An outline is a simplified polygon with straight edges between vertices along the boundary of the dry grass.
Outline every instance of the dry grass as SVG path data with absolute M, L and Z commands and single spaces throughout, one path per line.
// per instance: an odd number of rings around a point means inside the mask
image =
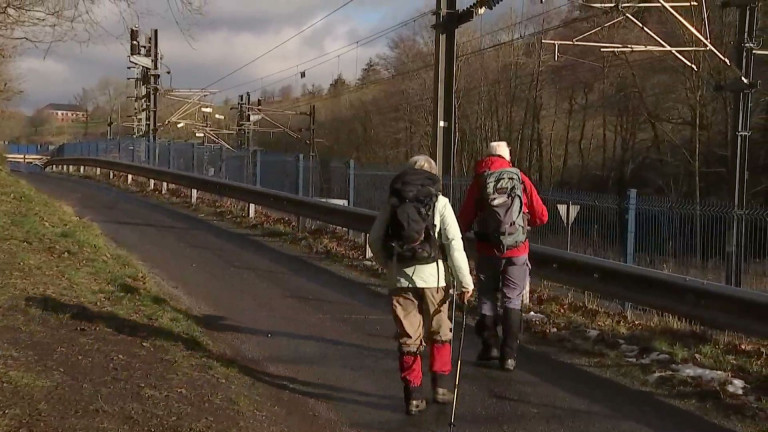
M 563 292 L 563 287 L 550 286 L 546 283 L 532 295 L 532 308 L 548 317 L 547 323 L 534 323 L 531 330 L 543 339 L 565 347 L 600 367 L 623 366 L 615 370 L 637 383 L 670 398 L 685 394 L 681 399 L 700 402 L 719 401 L 714 410 L 727 417 L 735 416 L 753 426 L 744 426 L 751 430 L 761 430 L 758 426 L 768 419 L 768 340 L 749 338 L 737 334 L 713 331 L 677 317 L 652 311 L 627 313 L 591 295 L 557 295 L 552 292 Z M 670 355 L 675 363 L 696 365 L 704 368 L 728 372 L 732 377 L 743 379 L 750 387 L 744 396 L 734 395 L 713 384 L 706 384 L 696 379 L 657 380 L 652 387 L 646 383 L 645 377 L 663 368 L 661 364 L 629 364 L 618 350 L 620 340 L 640 348 L 640 356 L 658 352 Z M 581 337 L 587 329 L 601 331 L 597 339 Z

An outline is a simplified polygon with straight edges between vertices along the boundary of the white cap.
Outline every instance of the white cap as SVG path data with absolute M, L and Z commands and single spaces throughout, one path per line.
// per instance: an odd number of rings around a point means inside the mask
M 496 141 L 489 144 L 488 153 L 491 155 L 497 155 L 505 158 L 506 160 L 511 161 L 510 150 L 506 141 Z

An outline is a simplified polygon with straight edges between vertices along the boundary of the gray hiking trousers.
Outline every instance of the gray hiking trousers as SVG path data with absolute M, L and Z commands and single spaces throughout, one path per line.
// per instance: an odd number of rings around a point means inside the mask
M 530 272 L 530 264 L 527 255 L 520 257 L 504 258 L 492 256 L 478 256 L 477 269 L 479 281 L 478 293 L 481 315 L 496 316 L 498 312 L 498 295 L 500 290 L 504 308 L 521 309 L 524 299 L 524 295 Z

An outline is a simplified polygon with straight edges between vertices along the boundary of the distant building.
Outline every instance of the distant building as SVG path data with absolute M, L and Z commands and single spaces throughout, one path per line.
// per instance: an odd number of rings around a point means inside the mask
M 85 109 L 80 106 L 72 104 L 61 104 L 51 103 L 41 108 L 41 111 L 48 112 L 60 123 L 85 122 L 87 118 L 87 113 Z

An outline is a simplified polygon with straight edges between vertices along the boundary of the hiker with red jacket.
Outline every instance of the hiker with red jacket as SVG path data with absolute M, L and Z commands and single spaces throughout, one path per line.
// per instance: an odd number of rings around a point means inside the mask
M 489 146 L 488 156 L 478 161 L 475 167 L 475 176 L 469 188 L 458 217 L 462 232 L 468 232 L 476 225 L 475 234 L 477 245 L 478 259 L 476 269 L 479 281 L 478 294 L 481 315 L 476 325 L 476 332 L 482 342 L 482 348 L 478 356 L 478 361 L 499 361 L 502 370 L 511 371 L 515 369 L 520 334 L 522 329 L 522 305 L 524 292 L 529 279 L 530 265 L 528 260 L 529 246 L 527 235 L 529 228 L 545 224 L 548 219 L 548 212 L 531 181 L 510 162 L 510 151 L 506 142 L 492 142 Z M 502 337 L 500 342 L 497 328 L 498 320 L 498 291 L 502 291 L 503 311 L 501 315 Z

